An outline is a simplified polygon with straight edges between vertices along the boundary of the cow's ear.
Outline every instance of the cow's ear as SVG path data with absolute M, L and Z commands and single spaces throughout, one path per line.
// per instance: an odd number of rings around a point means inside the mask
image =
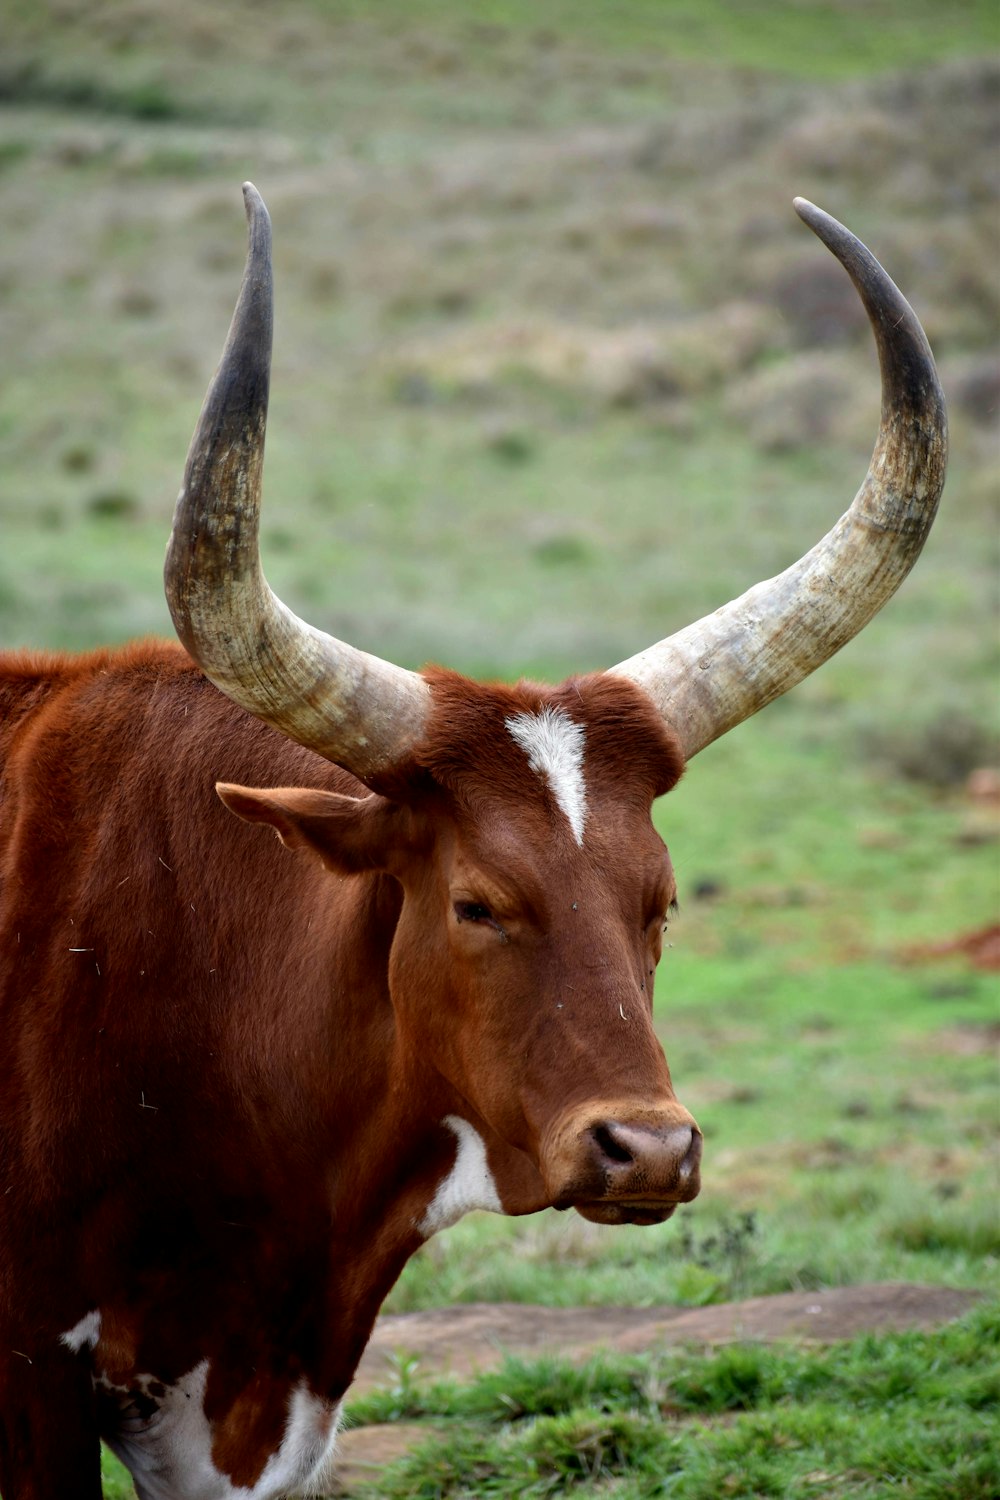
M 376 794 L 358 798 L 317 789 L 299 788 L 256 789 L 218 782 L 216 792 L 229 810 L 246 821 L 271 824 L 284 844 L 292 849 L 308 848 L 318 853 L 327 869 L 341 873 L 355 873 L 366 870 L 389 869 L 403 849 L 409 846 L 412 835 L 411 818 L 407 809 Z

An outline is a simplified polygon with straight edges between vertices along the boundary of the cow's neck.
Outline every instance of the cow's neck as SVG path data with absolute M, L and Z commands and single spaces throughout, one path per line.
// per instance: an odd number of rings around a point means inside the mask
M 479 1191 L 480 1177 L 466 1185 L 468 1154 L 505 1151 L 446 1081 L 399 1039 L 388 985 L 389 951 L 401 901 L 398 885 L 386 876 L 356 877 L 337 884 L 321 871 L 309 899 L 302 899 L 284 939 L 290 946 L 308 936 L 313 961 L 308 982 L 295 996 L 276 995 L 259 1007 L 264 1036 L 246 1037 L 237 1003 L 228 1007 L 230 1070 L 239 1079 L 246 1075 L 245 1048 L 251 1044 L 256 1067 L 265 1056 L 269 1072 L 260 1096 L 287 1101 L 283 1114 L 251 1119 L 256 1136 L 268 1134 L 284 1190 L 291 1175 L 301 1174 L 303 1194 L 312 1204 L 295 1229 L 313 1243 L 304 1254 L 325 1259 L 323 1335 L 317 1342 L 321 1367 L 311 1373 L 314 1387 L 335 1398 L 348 1384 L 383 1301 L 408 1259 L 430 1235 L 473 1207 L 501 1208 L 498 1189 Z M 254 1116 L 253 1097 L 242 1106 Z

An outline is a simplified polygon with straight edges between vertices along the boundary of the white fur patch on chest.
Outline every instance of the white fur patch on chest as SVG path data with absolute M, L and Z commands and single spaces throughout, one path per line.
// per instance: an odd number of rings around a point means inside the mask
M 585 729 L 561 709 L 547 707 L 536 713 L 522 713 L 506 719 L 505 725 L 514 740 L 526 754 L 531 768 L 546 780 L 557 803 L 569 821 L 577 844 L 582 846 L 587 804 L 583 767 L 585 746 Z
M 472 1125 L 461 1117 L 450 1115 L 442 1121 L 455 1135 L 458 1143 L 455 1161 L 449 1173 L 441 1181 L 418 1226 L 421 1233 L 427 1237 L 453 1224 L 467 1212 L 476 1209 L 502 1213 L 503 1208 L 487 1159 L 485 1143 Z
M 96 1309 L 86 1315 L 71 1329 L 60 1336 L 60 1342 L 74 1353 L 79 1353 L 84 1347 L 95 1348 L 100 1337 L 101 1321 L 101 1313 Z
M 107 1443 L 131 1473 L 139 1500 L 279 1500 L 283 1497 L 326 1493 L 333 1485 L 333 1463 L 340 1409 L 310 1392 L 303 1380 L 290 1394 L 283 1437 L 254 1486 L 236 1486 L 212 1461 L 212 1431 L 203 1407 L 210 1363 L 206 1358 L 173 1385 L 164 1387 L 151 1376 L 136 1377 L 135 1391 L 151 1398 L 156 1390 L 155 1409 L 150 1416 L 136 1409 L 129 1391 L 99 1376 L 94 1384 L 118 1398 L 121 1414 L 116 1430 L 105 1434 Z

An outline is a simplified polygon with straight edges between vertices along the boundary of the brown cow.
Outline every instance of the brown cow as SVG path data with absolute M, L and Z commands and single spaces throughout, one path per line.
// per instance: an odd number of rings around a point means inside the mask
M 694 626 L 610 671 L 554 687 L 479 685 L 437 668 L 417 675 L 376 660 L 301 623 L 270 592 L 259 570 L 256 535 L 270 349 L 270 227 L 261 199 L 246 187 L 251 250 L 230 337 L 193 441 L 167 563 L 167 593 L 183 645 L 145 644 L 78 657 L 18 655 L 0 662 L 0 986 L 3 1044 L 0 1053 L 0 1487 L 6 1500 L 93 1500 L 100 1495 L 98 1435 L 125 1460 L 143 1500 L 261 1500 L 322 1486 L 342 1400 L 387 1289 L 425 1238 L 474 1207 L 518 1215 L 556 1204 L 603 1223 L 659 1223 L 698 1192 L 701 1134 L 678 1101 L 651 1020 L 653 978 L 675 878 L 649 812 L 692 754 L 816 667 L 879 609 L 915 559 L 935 511 L 944 471 L 945 415 L 930 353 L 915 317 L 882 269 L 846 230 L 806 203 L 798 211 L 848 268 L 873 322 L 883 370 L 883 421 L 870 472 L 849 513 L 802 562 Z M 247 825 L 269 823 L 291 855 Z

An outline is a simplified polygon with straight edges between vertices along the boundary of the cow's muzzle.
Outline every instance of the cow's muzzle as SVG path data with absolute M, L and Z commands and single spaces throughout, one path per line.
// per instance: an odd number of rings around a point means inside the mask
M 652 1224 L 668 1219 L 680 1203 L 692 1200 L 700 1190 L 701 1133 L 691 1115 L 675 1101 L 658 1109 L 625 1104 L 595 1112 L 592 1106 L 563 1121 L 548 1134 L 542 1166 L 556 1209 L 572 1208 L 593 1222 Z

